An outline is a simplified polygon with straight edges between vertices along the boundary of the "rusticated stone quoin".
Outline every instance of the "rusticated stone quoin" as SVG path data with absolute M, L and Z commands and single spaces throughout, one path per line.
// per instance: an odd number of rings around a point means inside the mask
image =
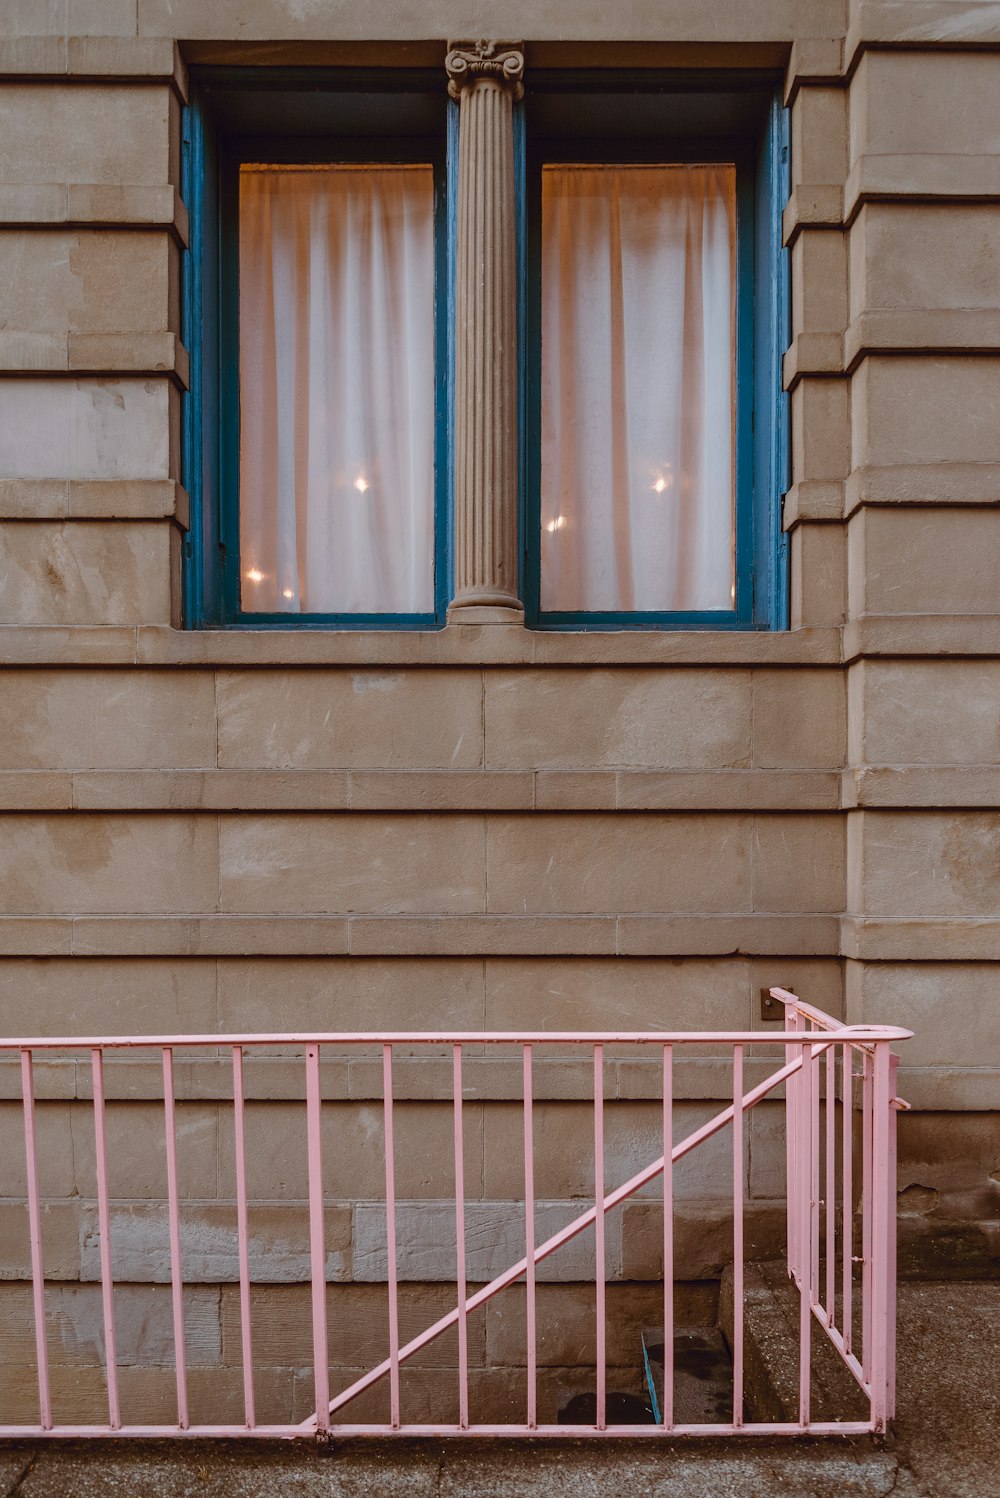
M 515 266 L 513 103 L 522 94 L 523 52 L 514 44 L 481 42 L 451 45 L 446 60 L 450 93 L 460 104 L 457 223 L 455 450 L 455 575 L 449 622 L 520 622 L 524 615 L 518 588 L 517 545 L 517 348 Z

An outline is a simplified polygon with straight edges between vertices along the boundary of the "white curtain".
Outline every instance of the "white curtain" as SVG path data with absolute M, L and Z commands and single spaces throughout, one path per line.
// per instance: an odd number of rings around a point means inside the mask
M 542 177 L 541 605 L 544 611 L 724 610 L 734 605 L 735 168 L 730 165 L 569 165 L 546 165 Z
M 242 608 L 247 611 L 326 612 L 432 612 L 434 605 L 434 360 L 433 353 L 434 236 L 432 167 L 336 164 L 315 166 L 245 165 L 240 172 L 240 559 Z

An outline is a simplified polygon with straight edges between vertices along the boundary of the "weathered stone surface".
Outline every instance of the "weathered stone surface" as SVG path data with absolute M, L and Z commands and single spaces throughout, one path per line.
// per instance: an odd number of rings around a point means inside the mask
M 478 672 L 403 672 L 373 671 L 292 673 L 220 672 L 218 679 L 219 723 L 219 764 L 225 767 L 324 768 L 344 767 L 397 769 L 435 768 L 459 770 L 482 764 L 482 683 Z
M 220 897 L 223 910 L 235 912 L 359 911 L 364 912 L 480 911 L 485 902 L 484 834 L 483 819 L 467 816 L 402 818 L 377 814 L 358 816 L 286 816 L 255 817 L 233 815 L 220 818 Z
M 27 671 L 6 674 L 0 685 L 0 768 L 26 768 L 132 770 L 180 766 L 210 766 L 216 762 L 215 687 L 211 673 L 173 672 Z
M 869 661 L 860 666 L 859 697 L 852 705 L 853 761 L 877 764 L 941 765 L 991 765 L 1000 753 L 1000 666 L 992 662 L 942 661 Z
M 13 625 L 130 625 L 169 621 L 172 611 L 170 534 L 167 525 L 136 522 L 7 522 L 0 523 L 0 544 L 6 557 L 0 581 L 0 622 Z
M 903 917 L 971 917 L 1000 915 L 1000 882 L 996 873 L 1000 856 L 1000 817 L 996 812 L 898 813 L 871 811 L 854 813 L 851 820 L 857 823 L 853 853 L 849 855 L 848 908 L 874 916 Z
M 5 421 L 0 436 L 0 478 L 163 479 L 171 477 L 170 399 L 167 381 L 160 379 L 55 379 L 46 377 L 4 380 Z
M 111 816 L 81 814 L 73 817 L 33 815 L 5 819 L 4 835 L 0 840 L 0 877 L 6 910 L 15 913 L 59 912 L 172 911 L 215 908 L 218 886 L 217 836 L 213 818 L 147 815 Z
M 746 673 L 732 671 L 713 673 L 710 680 L 695 672 L 594 671 L 589 673 L 542 671 L 525 678 L 520 672 L 490 672 L 485 681 L 486 765 L 498 768 L 630 768 L 740 766 L 749 764 L 750 680 Z
M 108 84 L 50 84 L 41 89 L 30 84 L 6 83 L 0 95 L 0 119 L 6 144 L 3 181 L 13 184 L 41 184 L 54 183 L 156 185 L 176 181 L 176 151 L 172 138 L 177 100 L 166 87 L 123 88 Z
M 870 509 L 857 513 L 850 522 L 848 546 L 848 580 L 851 614 L 942 614 L 993 615 L 996 611 L 995 575 L 1000 553 L 1000 512 L 980 509 Z M 880 557 L 892 556 L 891 568 L 880 563 Z

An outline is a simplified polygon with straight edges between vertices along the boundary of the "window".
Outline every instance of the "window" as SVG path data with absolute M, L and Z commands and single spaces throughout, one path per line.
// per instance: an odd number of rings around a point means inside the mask
M 187 113 L 187 190 L 195 202 L 201 256 L 186 297 L 193 340 L 200 344 L 199 377 L 188 401 L 187 464 L 200 482 L 200 510 L 187 547 L 186 610 L 189 623 L 252 627 L 434 628 L 443 624 L 448 592 L 447 317 L 445 147 L 447 102 L 436 73 L 348 75 L 342 87 L 330 89 L 328 73 L 207 70 L 198 78 L 194 107 Z
M 187 623 L 233 627 L 441 628 L 455 590 L 452 565 L 455 321 L 473 314 L 455 306 L 459 111 L 438 71 L 206 70 L 199 73 L 186 127 L 185 182 L 196 248 L 186 267 L 186 335 L 192 350 L 192 389 L 185 407 L 185 469 L 193 499 L 185 578 Z M 525 99 L 513 107 L 515 167 L 510 205 L 517 232 L 521 596 L 529 628 L 558 630 L 782 627 L 786 590 L 779 499 L 784 483 L 785 417 L 779 379 L 786 311 L 779 214 L 784 188 L 783 114 L 770 76 L 558 71 L 529 74 Z
M 740 89 L 691 76 L 589 76 L 569 88 L 564 74 L 529 77 L 526 105 L 526 347 L 524 560 L 526 619 L 535 628 L 569 629 L 777 627 L 784 623 L 783 553 L 778 498 L 783 479 L 779 350 L 785 312 L 776 205 L 781 188 L 781 114 L 760 77 L 747 78 Z

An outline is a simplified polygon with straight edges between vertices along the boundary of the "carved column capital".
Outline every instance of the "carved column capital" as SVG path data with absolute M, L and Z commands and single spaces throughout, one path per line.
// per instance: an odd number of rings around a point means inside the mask
M 460 98 L 462 90 L 481 81 L 488 81 L 509 90 L 514 101 L 519 100 L 523 94 L 524 57 L 521 43 L 478 41 L 474 42 L 450 42 L 445 64 L 449 93 L 455 100 Z

